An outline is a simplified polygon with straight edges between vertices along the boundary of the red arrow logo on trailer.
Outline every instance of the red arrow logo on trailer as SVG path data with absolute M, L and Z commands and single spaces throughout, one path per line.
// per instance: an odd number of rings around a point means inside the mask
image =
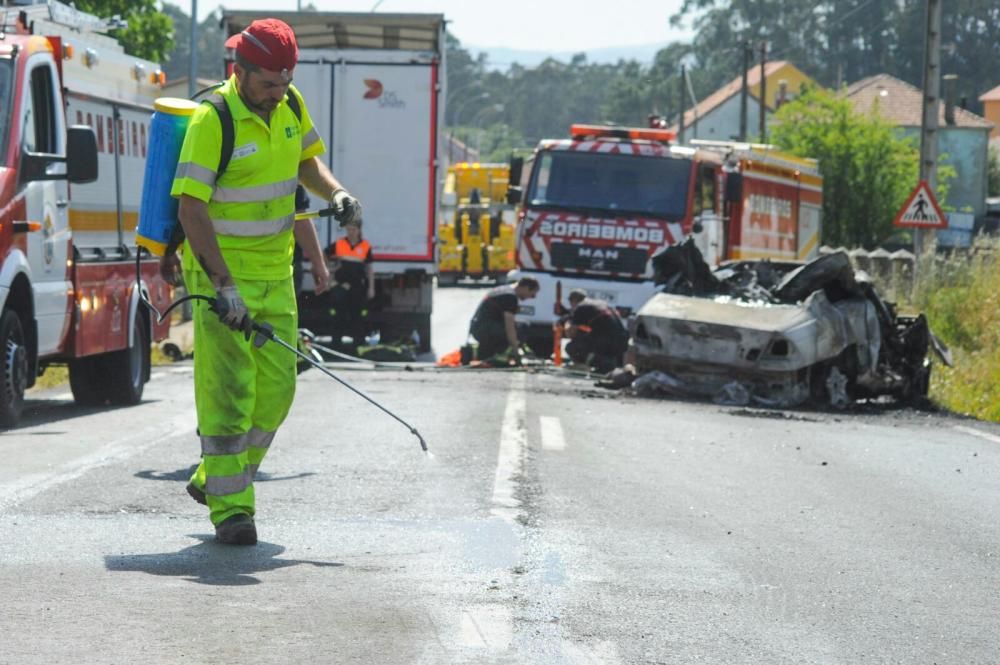
M 383 93 L 383 86 L 380 81 L 372 79 L 365 79 L 363 83 L 367 86 L 367 90 L 364 95 L 364 99 L 378 99 Z

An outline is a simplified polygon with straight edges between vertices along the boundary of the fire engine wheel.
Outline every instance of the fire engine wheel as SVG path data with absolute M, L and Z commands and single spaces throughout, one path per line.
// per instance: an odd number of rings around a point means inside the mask
M 144 319 L 136 317 L 133 334 L 135 342 L 131 347 L 119 351 L 73 360 L 69 364 L 70 385 L 76 404 L 83 406 L 98 406 L 109 402 L 116 405 L 133 405 L 141 401 L 145 382 L 149 372 L 150 348 L 148 331 L 144 325 Z
M 69 364 L 69 375 L 71 391 L 76 404 L 82 406 L 95 406 L 105 404 L 108 399 L 108 384 L 102 377 L 101 365 L 102 355 L 71 360 Z
M 13 310 L 5 310 L 0 318 L 0 342 L 3 354 L 3 376 L 2 395 L 0 395 L 0 427 L 8 428 L 17 425 L 22 412 L 28 376 L 28 354 L 24 342 L 24 335 L 20 320 Z
M 150 371 L 150 350 L 149 333 L 143 317 L 137 315 L 133 323 L 133 334 L 134 344 L 130 347 L 107 355 L 105 359 L 109 384 L 109 396 L 112 403 L 118 405 L 134 405 L 141 401 L 145 383 Z

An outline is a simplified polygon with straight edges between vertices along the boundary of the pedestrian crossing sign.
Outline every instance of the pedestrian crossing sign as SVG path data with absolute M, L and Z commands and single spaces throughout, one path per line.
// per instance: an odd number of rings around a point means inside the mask
M 912 192 L 894 220 L 894 226 L 901 227 L 939 229 L 948 229 L 948 219 L 941 210 L 927 182 L 922 180 Z

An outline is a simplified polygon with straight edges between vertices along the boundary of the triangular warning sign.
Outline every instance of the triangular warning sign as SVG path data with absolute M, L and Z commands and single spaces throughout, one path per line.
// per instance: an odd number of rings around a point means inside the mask
M 898 227 L 906 227 L 944 229 L 948 227 L 948 221 L 938 204 L 931 190 L 926 181 L 920 181 L 900 210 L 894 221 L 894 225 Z

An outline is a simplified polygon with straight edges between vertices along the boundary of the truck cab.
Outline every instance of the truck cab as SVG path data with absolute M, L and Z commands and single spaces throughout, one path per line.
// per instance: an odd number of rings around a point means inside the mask
M 636 311 L 656 290 L 649 258 L 662 247 L 684 239 L 705 218 L 715 214 L 716 159 L 705 171 L 692 149 L 672 145 L 673 132 L 657 129 L 572 125 L 569 139 L 543 140 L 523 166 L 521 182 L 511 189 L 519 200 L 516 255 L 517 268 L 508 275 L 511 281 L 527 274 L 539 280 L 541 288 L 537 297 L 523 306 L 517 320 L 527 326 L 527 342 L 546 356 L 551 348 L 551 330 L 561 296 L 578 287 L 587 291 L 591 296 L 605 300 L 626 316 Z
M 25 391 L 49 365 L 68 364 L 74 399 L 86 405 L 138 403 L 149 374 L 151 340 L 165 338 L 169 324 L 154 322 L 139 301 L 142 293 L 158 306 L 169 303 L 170 291 L 152 261 L 136 263 L 131 243 L 139 196 L 149 111 L 141 103 L 161 87 L 157 66 L 127 57 L 115 41 L 97 31 L 110 29 L 106 22 L 56 2 L 0 11 L 0 229 L 0 341 L 4 386 L 0 393 L 0 427 L 16 426 L 23 408 Z

